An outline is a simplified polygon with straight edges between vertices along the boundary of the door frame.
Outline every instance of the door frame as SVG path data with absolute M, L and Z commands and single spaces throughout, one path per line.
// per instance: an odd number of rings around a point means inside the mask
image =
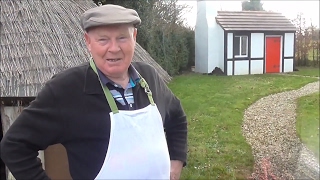
M 279 58 L 280 64 L 280 69 L 279 73 L 280 73 L 284 72 L 282 70 L 283 63 L 282 65 L 283 45 L 283 35 L 265 35 L 264 42 L 264 60 L 265 58 L 264 65 L 264 72 L 266 73 L 267 66 L 266 68 L 267 60 L 267 50 L 266 52 L 267 45 L 267 41 L 266 41 L 268 37 L 280 37 L 280 60 Z

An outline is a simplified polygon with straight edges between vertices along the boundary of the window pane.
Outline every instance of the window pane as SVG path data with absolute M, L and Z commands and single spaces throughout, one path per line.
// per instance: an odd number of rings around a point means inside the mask
M 246 36 L 242 36 L 241 39 L 241 55 L 247 55 L 247 43 L 248 37 Z
M 233 55 L 237 56 L 240 55 L 240 37 L 235 37 L 234 40 L 234 52 L 235 54 Z

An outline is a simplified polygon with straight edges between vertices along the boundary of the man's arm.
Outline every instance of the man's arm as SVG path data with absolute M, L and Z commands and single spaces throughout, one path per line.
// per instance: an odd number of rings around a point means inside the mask
M 170 180 L 176 180 L 180 179 L 181 173 L 183 166 L 183 162 L 179 160 L 171 160 L 170 178 Z
M 181 174 L 182 168 L 186 165 L 187 155 L 187 120 L 186 115 L 183 109 L 179 99 L 172 94 L 170 99 L 168 103 L 168 112 L 166 116 L 165 123 L 165 128 L 168 146 L 169 151 L 171 160 L 171 175 L 170 179 L 173 180 L 179 179 Z
M 167 139 L 167 143 L 168 143 L 171 160 L 178 160 L 182 161 L 184 166 L 186 165 L 187 153 L 187 119 L 179 99 L 173 95 L 168 103 L 167 102 L 168 106 L 167 113 L 165 121 L 165 128 Z
M 44 171 L 41 164 L 37 158 L 39 150 L 44 150 L 49 145 L 59 141 L 59 139 L 63 131 L 62 119 L 59 118 L 58 104 L 48 84 L 41 91 L 34 101 L 30 105 L 29 107 L 25 108 L 11 126 L 4 136 L 1 142 L 1 158 L 13 175 L 17 180 L 24 179 L 31 179 L 44 180 L 49 178 Z
M 170 179 L 173 180 L 180 179 L 182 168 L 186 165 L 187 157 L 187 118 L 181 103 L 180 101 L 173 93 L 158 75 L 158 80 L 162 97 L 165 97 L 166 112 L 165 119 L 165 124 L 164 124 L 169 153 L 170 154 L 171 166 Z

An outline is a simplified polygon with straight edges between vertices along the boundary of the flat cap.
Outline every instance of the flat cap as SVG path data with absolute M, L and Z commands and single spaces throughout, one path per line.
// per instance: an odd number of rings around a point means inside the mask
M 81 26 L 83 30 L 87 30 L 87 29 L 92 27 L 109 25 L 116 24 L 129 24 L 138 25 L 142 22 L 138 14 L 135 10 L 123 7 L 118 5 L 108 4 L 106 5 L 98 6 L 90 9 L 84 12 L 81 17 L 80 20 Z

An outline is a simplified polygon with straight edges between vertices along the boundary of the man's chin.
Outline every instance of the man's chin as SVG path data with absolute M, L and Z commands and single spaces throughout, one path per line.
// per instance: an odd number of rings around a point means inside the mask
M 113 67 L 115 68 L 110 68 L 107 70 L 106 71 L 107 74 L 106 75 L 110 77 L 118 78 L 119 77 L 123 77 L 128 71 L 127 69 L 123 68 L 119 69 L 121 68 L 119 68 Z

